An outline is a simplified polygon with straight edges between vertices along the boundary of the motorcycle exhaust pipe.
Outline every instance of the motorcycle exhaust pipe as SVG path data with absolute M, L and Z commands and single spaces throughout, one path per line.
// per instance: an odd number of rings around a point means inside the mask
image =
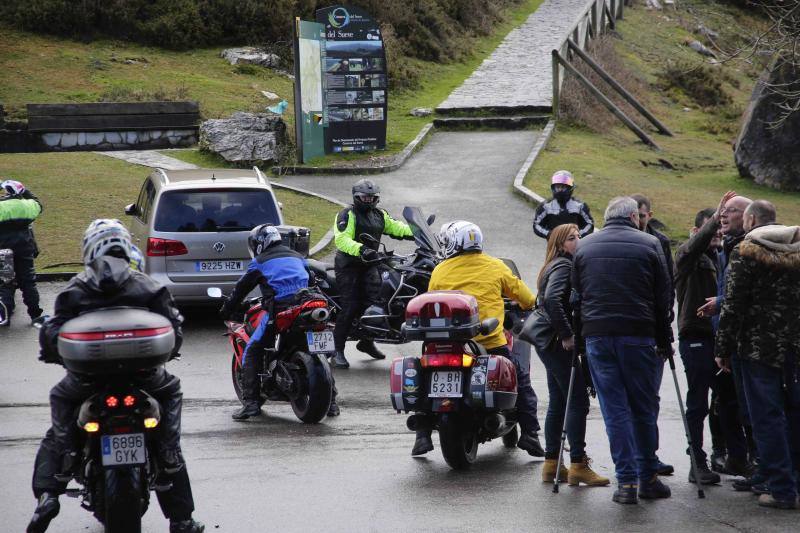
M 506 422 L 506 417 L 498 413 L 489 415 L 484 419 L 483 424 L 484 428 L 488 431 L 492 433 L 496 433 L 505 426 Z
M 327 320 L 330 315 L 330 311 L 326 308 L 317 308 L 313 310 L 312 309 L 310 317 L 313 321 L 319 322 L 323 322 Z

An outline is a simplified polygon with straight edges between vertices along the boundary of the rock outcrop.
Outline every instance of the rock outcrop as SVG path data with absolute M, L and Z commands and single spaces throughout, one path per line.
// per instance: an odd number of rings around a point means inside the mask
M 279 148 L 284 142 L 286 126 L 281 118 L 273 115 L 236 112 L 228 119 L 214 119 L 203 122 L 200 127 L 200 146 L 223 157 L 226 161 L 238 163 L 252 163 L 258 161 L 277 161 Z
M 780 119 L 782 112 L 778 105 L 782 99 L 771 90 L 770 86 L 781 84 L 787 89 L 800 90 L 800 69 L 785 64 L 765 73 L 755 86 L 735 148 L 735 161 L 741 176 L 751 178 L 757 183 L 784 190 L 800 191 L 800 111 L 790 115 L 778 128 L 773 125 Z
M 280 64 L 280 56 L 255 47 L 244 47 L 242 48 L 234 48 L 223 50 L 220 55 L 232 65 L 247 63 L 269 68 L 278 67 Z

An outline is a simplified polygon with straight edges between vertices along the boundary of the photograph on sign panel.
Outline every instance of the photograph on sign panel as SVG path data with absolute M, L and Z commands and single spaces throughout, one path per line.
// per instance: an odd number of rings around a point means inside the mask
M 326 52 L 328 56 L 335 57 L 360 56 L 383 56 L 382 42 L 372 40 L 350 41 L 333 41 L 329 40 L 326 44 Z
M 363 81 L 360 75 L 346 75 L 345 78 L 345 84 L 346 88 L 358 88 L 363 86 Z
M 365 71 L 382 71 L 385 69 L 384 58 L 366 58 L 364 68 Z
M 381 88 L 386 87 L 386 79 L 385 75 L 381 74 L 370 74 L 364 76 L 365 82 L 364 86 L 375 88 Z
M 348 72 L 349 60 L 345 59 L 337 58 L 333 58 L 327 57 L 325 61 L 326 67 L 326 72 L 336 73 L 341 72 Z
M 320 42 L 315 40 L 305 39 L 299 39 L 300 66 L 301 86 L 301 112 L 306 113 L 322 110 L 322 92 L 321 55 Z
M 376 103 L 385 103 L 385 91 L 381 90 L 379 91 L 372 91 L 372 101 Z
M 328 118 L 329 122 L 341 122 L 354 120 L 354 109 L 343 108 L 339 107 L 330 107 L 328 110 Z
M 349 104 L 354 104 L 358 103 L 358 99 L 359 93 L 358 91 L 348 91 L 345 93 L 346 99 L 346 103 Z
M 349 72 L 360 72 L 365 70 L 365 58 L 349 58 Z

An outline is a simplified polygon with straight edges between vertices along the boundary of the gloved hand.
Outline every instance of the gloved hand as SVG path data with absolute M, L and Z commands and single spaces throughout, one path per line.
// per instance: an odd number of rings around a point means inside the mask
M 377 260 L 379 256 L 377 251 L 362 245 L 360 252 L 360 256 L 362 261 L 369 262 Z
M 10 196 L 15 196 L 20 195 L 25 192 L 25 188 L 23 184 L 17 181 L 13 180 L 6 180 L 0 183 L 0 187 L 4 189 L 6 193 Z

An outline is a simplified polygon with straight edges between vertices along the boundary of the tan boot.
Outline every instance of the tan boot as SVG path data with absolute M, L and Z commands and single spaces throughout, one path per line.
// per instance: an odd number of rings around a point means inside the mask
M 610 483 L 609 479 L 601 476 L 595 472 L 590 467 L 591 459 L 585 455 L 581 461 L 571 463 L 568 473 L 568 484 L 571 486 L 577 486 L 581 483 L 591 486 L 606 486 Z
M 542 469 L 542 481 L 545 483 L 554 483 L 558 464 L 557 459 L 546 459 Z M 559 482 L 567 482 L 567 468 L 562 460 L 559 472 Z

